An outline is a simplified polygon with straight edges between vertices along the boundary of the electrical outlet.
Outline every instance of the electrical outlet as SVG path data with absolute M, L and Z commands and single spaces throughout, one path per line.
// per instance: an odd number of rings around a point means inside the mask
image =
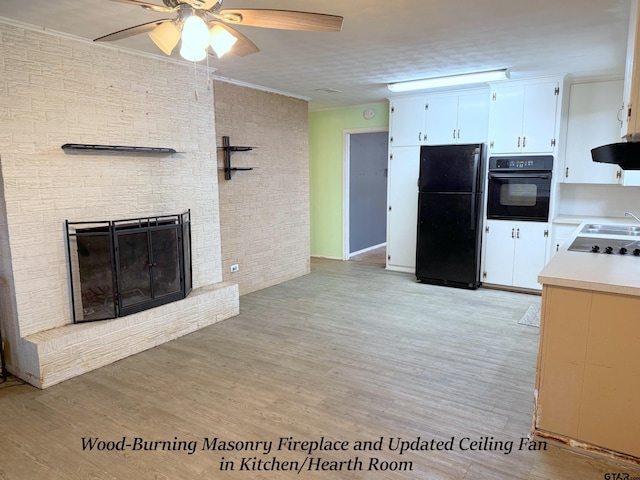
M 234 273 L 239 271 L 239 265 L 237 264 L 232 264 L 230 268 L 231 272 Z

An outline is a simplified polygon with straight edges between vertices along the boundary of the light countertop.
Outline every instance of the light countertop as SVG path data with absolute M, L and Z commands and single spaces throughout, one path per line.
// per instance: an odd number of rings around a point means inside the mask
M 614 224 L 638 224 L 631 219 L 624 218 L 610 219 L 601 219 L 594 217 L 584 221 L 569 240 L 559 250 L 539 274 L 538 281 L 543 284 L 630 295 L 640 296 L 640 258 L 632 255 L 617 255 L 595 254 L 567 250 L 576 236 L 586 236 L 588 235 L 579 233 L 583 226 L 591 223 Z M 594 238 L 603 238 L 603 236 L 594 236 Z M 637 236 L 631 239 L 640 240 Z
M 559 224 L 576 225 L 576 227 L 584 222 L 606 224 L 632 224 L 637 223 L 635 220 L 629 217 L 609 217 L 597 216 L 575 215 L 562 214 L 553 218 L 552 223 L 555 224 Z

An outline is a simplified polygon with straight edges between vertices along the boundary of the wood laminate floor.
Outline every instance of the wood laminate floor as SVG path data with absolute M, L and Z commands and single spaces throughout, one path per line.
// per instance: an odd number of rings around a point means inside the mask
M 640 476 L 638 467 L 608 459 L 586 456 L 549 444 L 546 450 L 519 450 L 520 442 L 530 431 L 538 329 L 516 323 L 527 308 L 541 297 L 487 289 L 469 291 L 414 283 L 412 275 L 388 272 L 372 264 L 313 259 L 310 275 L 240 297 L 241 315 L 42 391 L 13 382 L 0 386 L 0 480 L 73 479 L 451 479 L 601 480 L 607 472 L 627 472 L 631 478 Z M 124 447 L 124 451 L 83 449 L 83 438 L 113 443 L 96 443 L 94 447 Z M 398 452 L 397 447 L 413 443 L 428 450 Z M 322 450 L 311 451 L 323 439 Z M 281 471 L 266 470 L 278 465 Z
M 349 258 L 350 261 L 354 261 L 386 266 L 386 246 L 382 246 L 372 250 L 353 256 Z

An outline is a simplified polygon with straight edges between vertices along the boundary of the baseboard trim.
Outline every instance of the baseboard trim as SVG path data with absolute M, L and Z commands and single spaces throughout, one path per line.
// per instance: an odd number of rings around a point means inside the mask
M 339 257 L 328 256 L 318 255 L 311 255 L 311 258 L 325 259 L 334 260 L 338 260 L 342 261 L 343 259 Z

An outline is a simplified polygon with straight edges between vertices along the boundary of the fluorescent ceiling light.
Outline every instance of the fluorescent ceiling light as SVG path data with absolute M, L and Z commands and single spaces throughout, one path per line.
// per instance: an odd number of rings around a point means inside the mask
M 402 82 L 388 84 L 387 87 L 391 92 L 403 92 L 441 87 L 454 86 L 466 84 L 480 83 L 492 81 L 505 80 L 509 78 L 508 70 L 504 69 L 491 71 L 479 72 L 459 75 L 438 77 Z

